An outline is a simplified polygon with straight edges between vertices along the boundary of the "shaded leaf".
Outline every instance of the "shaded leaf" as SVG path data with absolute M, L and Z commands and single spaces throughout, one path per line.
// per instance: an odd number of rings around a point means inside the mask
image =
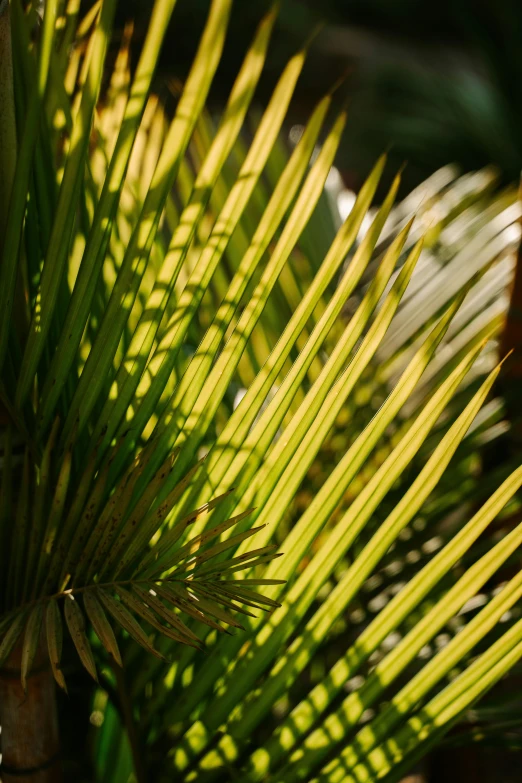
M 176 614 L 167 608 L 163 602 L 158 599 L 157 595 L 154 594 L 156 585 L 152 585 L 147 591 L 138 585 L 131 585 L 134 591 L 141 600 L 149 606 L 164 620 L 175 628 L 182 637 L 187 636 L 187 643 L 195 643 L 199 645 L 200 640 L 179 618 Z
M 129 611 L 121 602 L 114 599 L 107 590 L 100 588 L 97 593 L 105 607 L 121 627 L 128 632 L 131 637 L 139 644 L 158 658 L 163 659 L 165 658 L 154 648 L 145 632 Z
M 121 667 L 123 666 L 120 653 L 114 633 L 105 613 L 103 608 L 92 591 L 86 590 L 83 595 L 83 601 L 86 613 L 98 637 L 107 651 L 112 657 L 117 664 Z
M 3 665 L 9 656 L 21 635 L 23 629 L 25 625 L 26 617 L 26 612 L 18 612 L 10 622 L 7 631 L 6 631 L 0 644 L 0 666 Z
M 28 618 L 25 630 L 22 648 L 21 673 L 21 683 L 25 693 L 27 689 L 27 678 L 33 664 L 39 645 L 41 634 L 43 615 L 43 604 L 37 604 L 31 612 Z
M 46 632 L 49 657 L 54 677 L 59 686 L 66 691 L 66 685 L 61 666 L 61 659 L 63 639 L 63 628 L 61 614 L 57 600 L 50 600 L 47 606 L 46 613 Z
M 64 610 L 66 622 L 72 639 L 82 663 L 92 677 L 97 681 L 97 677 L 96 668 L 92 651 L 85 629 L 85 623 L 83 613 L 78 603 L 73 596 L 67 595 L 64 602 Z
M 170 582 L 164 582 L 155 588 L 159 596 L 178 608 L 186 614 L 208 626 L 216 630 L 223 631 L 224 629 L 217 623 L 207 616 L 205 612 L 198 608 L 197 603 L 191 600 L 187 591 L 180 588 Z

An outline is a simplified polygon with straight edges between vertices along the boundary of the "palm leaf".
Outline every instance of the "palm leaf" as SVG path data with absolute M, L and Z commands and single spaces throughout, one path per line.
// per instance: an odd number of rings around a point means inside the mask
M 139 61 L 130 75 L 132 25 L 126 26 L 112 75 L 104 80 L 115 1 L 103 0 L 80 21 L 74 0 L 61 18 L 58 3 L 47 2 L 40 36 L 32 46 L 31 18 L 13 1 L 19 150 L 7 215 L 0 276 L 1 319 L 6 328 L 17 296 L 25 304 L 11 331 L 0 329 L 1 401 L 10 425 L 6 430 L 0 502 L 4 595 L 0 620 L 2 665 L 19 649 L 24 684 L 37 654 L 44 624 L 53 677 L 65 689 L 61 660 L 63 623 L 87 672 L 112 687 L 99 646 L 111 657 L 136 765 L 141 768 L 132 714 L 138 714 L 146 746 L 163 748 L 157 779 L 204 780 L 392 780 L 443 735 L 522 656 L 519 621 L 499 625 L 521 596 L 518 569 L 472 619 L 462 619 L 466 604 L 501 576 L 520 546 L 520 524 L 497 540 L 479 540 L 505 508 L 515 509 L 522 477 L 517 463 L 477 479 L 476 450 L 501 421 L 502 405 L 487 403 L 500 371 L 491 350 L 501 322 L 489 288 L 497 270 L 507 280 L 513 265 L 511 226 L 520 213 L 510 193 L 491 195 L 491 178 L 457 181 L 450 172 L 426 184 L 430 203 L 447 198 L 451 206 L 426 230 L 427 207 L 412 215 L 419 193 L 397 206 L 398 175 L 379 208 L 369 213 L 386 161 L 379 159 L 345 220 L 330 214 L 325 192 L 346 121 L 345 111 L 330 119 L 331 94 L 317 105 L 292 152 L 280 134 L 306 55 L 306 47 L 291 58 L 250 134 L 249 109 L 267 57 L 276 7 L 260 23 L 217 127 L 205 107 L 225 40 L 231 0 L 212 0 L 199 47 L 171 117 L 150 88 L 175 1 L 155 1 Z M 371 583 L 408 566 L 411 578 L 391 586 L 375 617 L 360 634 L 339 632 L 355 610 L 372 612 Z M 424 517 L 440 535 L 437 554 L 418 566 L 408 537 Z M 456 633 L 429 661 L 416 657 L 450 626 Z M 358 676 L 362 683 L 341 700 L 341 688 Z M 333 462 L 324 475 L 324 455 L 335 441 Z M 441 526 L 457 507 L 458 525 Z M 476 494 L 482 505 L 472 511 L 465 501 Z M 129 686 L 122 685 L 121 662 L 129 669 Z M 418 545 L 428 556 L 435 535 Z M 312 480 L 318 481 L 305 503 L 301 498 Z M 448 231 L 457 249 L 448 261 Z

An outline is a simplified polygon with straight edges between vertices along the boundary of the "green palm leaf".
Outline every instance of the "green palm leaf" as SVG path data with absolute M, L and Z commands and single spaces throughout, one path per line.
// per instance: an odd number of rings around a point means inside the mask
M 371 208 L 386 162 L 378 160 L 344 221 L 332 214 L 325 194 L 346 121 L 345 111 L 330 118 L 333 93 L 318 103 L 292 152 L 281 133 L 307 49 L 290 58 L 261 116 L 250 109 L 267 58 L 277 6 L 259 23 L 217 127 L 205 107 L 225 41 L 232 0 L 212 0 L 199 47 L 171 117 L 150 87 L 175 4 L 174 0 L 156 0 L 136 69 L 130 70 L 132 25 L 126 25 L 112 74 L 105 80 L 116 0 L 96 3 L 81 21 L 78 2 L 46 3 L 41 32 L 34 38 L 31 13 L 13 0 L 11 13 L 19 139 L 17 162 L 0 160 L 14 183 L 7 197 L 0 271 L 0 389 L 3 454 L 0 500 L 1 567 L 0 666 L 18 667 L 30 701 L 32 667 L 45 647 L 54 679 L 65 690 L 64 629 L 86 670 L 101 684 L 92 686 L 106 718 L 95 745 L 99 761 L 123 729 L 110 701 L 115 688 L 136 772 L 158 780 L 394 780 L 442 737 L 522 656 L 517 604 L 521 591 L 518 564 L 506 580 L 522 537 L 519 523 L 496 540 L 485 535 L 497 518 L 517 509 L 522 472 L 515 460 L 482 477 L 476 467 L 483 439 L 496 438 L 504 411 L 493 390 L 501 368 L 492 354 L 502 315 L 489 290 L 497 274 L 507 283 L 513 267 L 512 225 L 521 212 L 510 192 L 491 194 L 491 177 L 460 179 L 444 171 L 401 205 L 396 205 L 398 175 L 378 209 Z M 465 607 L 489 588 L 496 588 L 470 620 Z M 421 656 L 444 632 L 449 638 L 429 660 Z M 128 744 L 121 743 L 117 769 L 129 771 Z M 375 611 L 360 633 L 350 617 Z M 425 225 L 437 200 L 444 206 L 428 230 Z M 19 301 L 24 304 L 11 329 L 6 328 Z M 343 686 L 359 683 L 341 698 Z

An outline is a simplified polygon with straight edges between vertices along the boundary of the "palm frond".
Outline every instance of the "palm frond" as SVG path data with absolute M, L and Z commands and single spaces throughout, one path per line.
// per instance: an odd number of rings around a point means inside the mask
M 218 123 L 204 109 L 224 44 L 232 0 L 213 0 L 193 65 L 173 111 L 149 91 L 175 1 L 156 0 L 136 70 L 130 68 L 132 25 L 126 26 L 110 79 L 104 77 L 116 2 L 104 0 L 79 21 L 78 2 L 46 4 L 42 28 L 35 37 L 30 14 L 12 0 L 19 143 L 0 271 L 0 358 L 6 426 L 0 500 L 2 598 L 0 666 L 19 650 L 24 687 L 44 637 L 54 678 L 64 689 L 63 634 L 69 635 L 85 669 L 110 689 L 105 660 L 129 667 L 129 696 L 151 757 L 162 748 L 154 779 L 207 780 L 392 780 L 440 737 L 521 658 L 520 621 L 499 624 L 520 598 L 520 569 L 500 583 L 522 540 L 518 518 L 502 537 L 483 540 L 498 517 L 517 510 L 522 470 L 511 462 L 485 478 L 476 469 L 478 445 L 502 416 L 487 406 L 502 366 L 491 358 L 502 315 L 488 288 L 499 269 L 507 281 L 513 266 L 513 223 L 521 212 L 511 193 L 492 194 L 489 177 L 459 180 L 447 171 L 426 185 L 430 204 L 411 216 L 416 197 L 397 206 L 398 175 L 379 208 L 371 208 L 386 161 L 378 160 L 344 221 L 331 216 L 325 191 L 346 122 L 345 111 L 331 118 L 332 95 L 320 101 L 291 152 L 282 137 L 285 116 L 306 57 L 306 47 L 290 59 L 252 133 L 247 122 L 276 18 L 275 6 L 261 22 Z M 358 604 L 373 612 L 365 595 L 395 570 L 403 543 L 410 577 L 393 583 L 360 634 L 349 618 Z M 441 539 L 416 559 L 408 542 L 423 519 Z M 498 588 L 470 620 L 463 610 L 492 582 Z M 453 635 L 426 661 L 420 653 L 450 627 Z M 433 226 L 424 225 L 438 197 L 444 203 Z M 16 296 L 25 304 L 10 331 Z M 106 737 L 118 729 L 110 706 Z M 457 506 L 458 523 L 440 525 Z M 323 455 L 334 454 L 325 476 Z M 466 503 L 474 492 L 482 505 Z

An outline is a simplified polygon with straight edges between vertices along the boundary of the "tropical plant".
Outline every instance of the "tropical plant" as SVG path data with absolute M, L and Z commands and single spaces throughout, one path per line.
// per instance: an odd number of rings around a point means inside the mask
M 499 373 L 499 365 L 482 375 L 472 370 L 501 327 L 497 314 L 466 334 L 476 276 L 462 280 L 394 347 L 384 341 L 402 300 L 406 309 L 416 263 L 427 263 L 417 223 L 392 210 L 400 178 L 369 221 L 369 211 L 386 161 L 379 159 L 346 219 L 326 244 L 323 239 L 333 224 L 324 190 L 346 120 L 342 112 L 323 133 L 332 96 L 320 101 L 289 156 L 279 133 L 306 55 L 301 50 L 288 63 L 263 114 L 248 127 L 247 114 L 265 61 L 277 8 L 260 23 L 216 129 L 204 106 L 224 42 L 232 0 L 213 0 L 194 64 L 169 119 L 170 103 L 148 93 L 176 0 L 156 0 L 138 64 L 130 69 L 128 24 L 108 82 L 104 81 L 116 0 L 96 2 L 80 20 L 80 0 L 47 0 L 41 24 L 36 4 L 11 0 L 12 71 L 2 68 L 2 172 L 4 213 L 0 283 L 0 343 L 3 456 L 0 507 L 2 601 L 0 702 L 5 780 L 38 771 L 40 780 L 56 780 L 58 743 L 53 677 L 63 690 L 76 677 L 71 646 L 94 679 L 92 722 L 103 722 L 93 746 L 94 776 L 98 781 L 142 780 L 397 780 L 522 657 L 522 622 L 516 614 L 522 579 L 517 568 L 498 586 L 522 539 L 517 517 L 522 468 L 511 464 L 486 479 L 478 475 L 472 452 L 497 413 L 470 431 Z M 476 507 L 466 506 L 424 563 L 409 559 L 412 571 L 360 631 L 349 618 L 367 586 L 424 518 L 440 520 L 473 487 Z M 303 504 L 303 484 L 336 426 L 344 428 L 335 465 Z M 512 239 L 484 251 L 482 272 L 512 253 Z M 507 533 L 484 542 L 483 533 L 502 515 L 516 519 Z M 483 589 L 489 592 L 467 623 L 459 614 Z M 422 651 L 449 628 L 447 641 L 429 660 Z M 459 351 L 448 362 L 443 340 L 460 335 Z M 9 61 L 7 6 L 3 6 L 4 62 Z M 514 203 L 508 193 L 492 216 Z M 483 230 L 501 234 L 487 218 Z M 428 244 L 443 236 L 431 227 Z M 454 468 L 464 491 L 455 492 Z M 406 358 L 396 377 L 389 371 Z

